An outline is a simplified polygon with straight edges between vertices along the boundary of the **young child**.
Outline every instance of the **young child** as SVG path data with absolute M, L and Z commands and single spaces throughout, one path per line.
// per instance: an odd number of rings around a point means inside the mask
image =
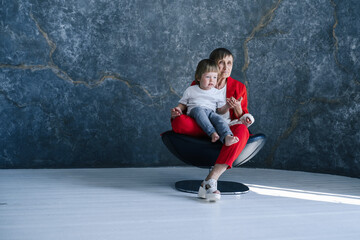
M 196 85 L 191 86 L 185 90 L 183 96 L 179 101 L 179 105 L 171 110 L 177 112 L 180 116 L 187 107 L 187 115 L 194 118 L 198 124 L 211 139 L 213 143 L 220 139 L 227 147 L 239 141 L 238 137 L 233 136 L 228 124 L 219 114 L 224 114 L 229 110 L 230 106 L 225 100 L 219 90 L 215 88 L 217 83 L 218 71 L 218 67 L 216 63 L 209 59 L 204 59 L 199 62 L 195 74 Z

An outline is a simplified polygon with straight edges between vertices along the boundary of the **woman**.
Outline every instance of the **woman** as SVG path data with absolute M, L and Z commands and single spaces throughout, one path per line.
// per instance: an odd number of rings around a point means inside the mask
M 211 53 L 209 58 L 216 62 L 219 68 L 219 74 L 216 88 L 222 91 L 225 99 L 229 97 L 231 108 L 223 117 L 227 120 L 228 124 L 231 120 L 240 118 L 244 114 L 248 113 L 247 104 L 247 95 L 245 85 L 230 77 L 233 65 L 233 56 L 231 52 L 224 48 L 218 48 Z M 233 163 L 245 146 L 249 137 L 249 132 L 247 128 L 244 124 L 237 124 L 230 127 L 234 136 L 238 137 L 239 141 L 231 146 L 223 146 L 214 166 L 199 188 L 198 196 L 201 198 L 206 198 L 207 200 L 214 201 L 219 200 L 221 196 L 219 191 L 217 189 L 217 181 L 222 174 L 229 168 L 231 168 Z M 196 123 L 194 119 L 177 111 L 171 110 L 171 116 L 172 120 L 171 124 L 174 132 L 194 136 L 202 136 L 206 135 L 200 127 Z

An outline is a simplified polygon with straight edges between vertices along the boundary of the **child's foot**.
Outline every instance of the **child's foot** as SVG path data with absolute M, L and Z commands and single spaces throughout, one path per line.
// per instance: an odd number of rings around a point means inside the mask
M 225 145 L 227 146 L 231 146 L 233 144 L 237 143 L 239 141 L 238 137 L 230 135 L 227 135 L 225 138 Z
M 211 142 L 217 142 L 215 141 L 219 140 L 220 137 L 219 136 L 215 131 L 211 136 Z

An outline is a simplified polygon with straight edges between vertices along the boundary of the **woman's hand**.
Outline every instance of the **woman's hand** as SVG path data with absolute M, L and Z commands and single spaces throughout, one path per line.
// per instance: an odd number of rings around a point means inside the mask
M 180 107 L 174 107 L 176 108 L 172 108 L 171 111 L 171 118 L 173 119 L 183 114 L 183 113 Z
M 227 98 L 227 103 L 229 104 L 230 108 L 234 108 L 239 107 L 241 108 L 241 102 L 243 99 L 243 97 L 240 97 L 239 100 L 237 100 L 233 97 L 229 98 Z
M 241 116 L 243 112 L 242 110 L 241 103 L 243 99 L 243 97 L 240 97 L 238 100 L 233 97 L 229 98 L 227 98 L 227 104 L 229 104 L 230 108 L 232 108 L 237 116 L 239 117 Z

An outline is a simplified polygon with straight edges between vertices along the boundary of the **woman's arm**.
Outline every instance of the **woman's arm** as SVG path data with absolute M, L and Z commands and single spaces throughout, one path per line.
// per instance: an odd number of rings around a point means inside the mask
M 243 97 L 241 97 L 237 100 L 233 97 L 230 99 L 230 103 L 229 103 L 231 107 L 232 107 L 237 118 L 241 117 L 243 114 L 243 112 L 241 104 L 243 99 Z
M 230 77 L 227 80 L 227 90 L 226 97 L 232 99 L 232 107 L 230 111 L 230 117 L 232 120 L 240 118 L 244 114 L 248 113 L 247 104 L 248 106 L 247 99 L 247 95 L 246 86 L 240 82 Z
M 233 109 L 235 114 L 237 118 L 239 118 L 243 115 L 243 111 L 241 105 L 241 103 L 243 99 L 241 96 L 239 100 L 237 100 L 233 97 L 227 99 L 227 104 L 222 107 L 217 109 L 217 112 L 220 114 L 225 114 L 229 109 Z

